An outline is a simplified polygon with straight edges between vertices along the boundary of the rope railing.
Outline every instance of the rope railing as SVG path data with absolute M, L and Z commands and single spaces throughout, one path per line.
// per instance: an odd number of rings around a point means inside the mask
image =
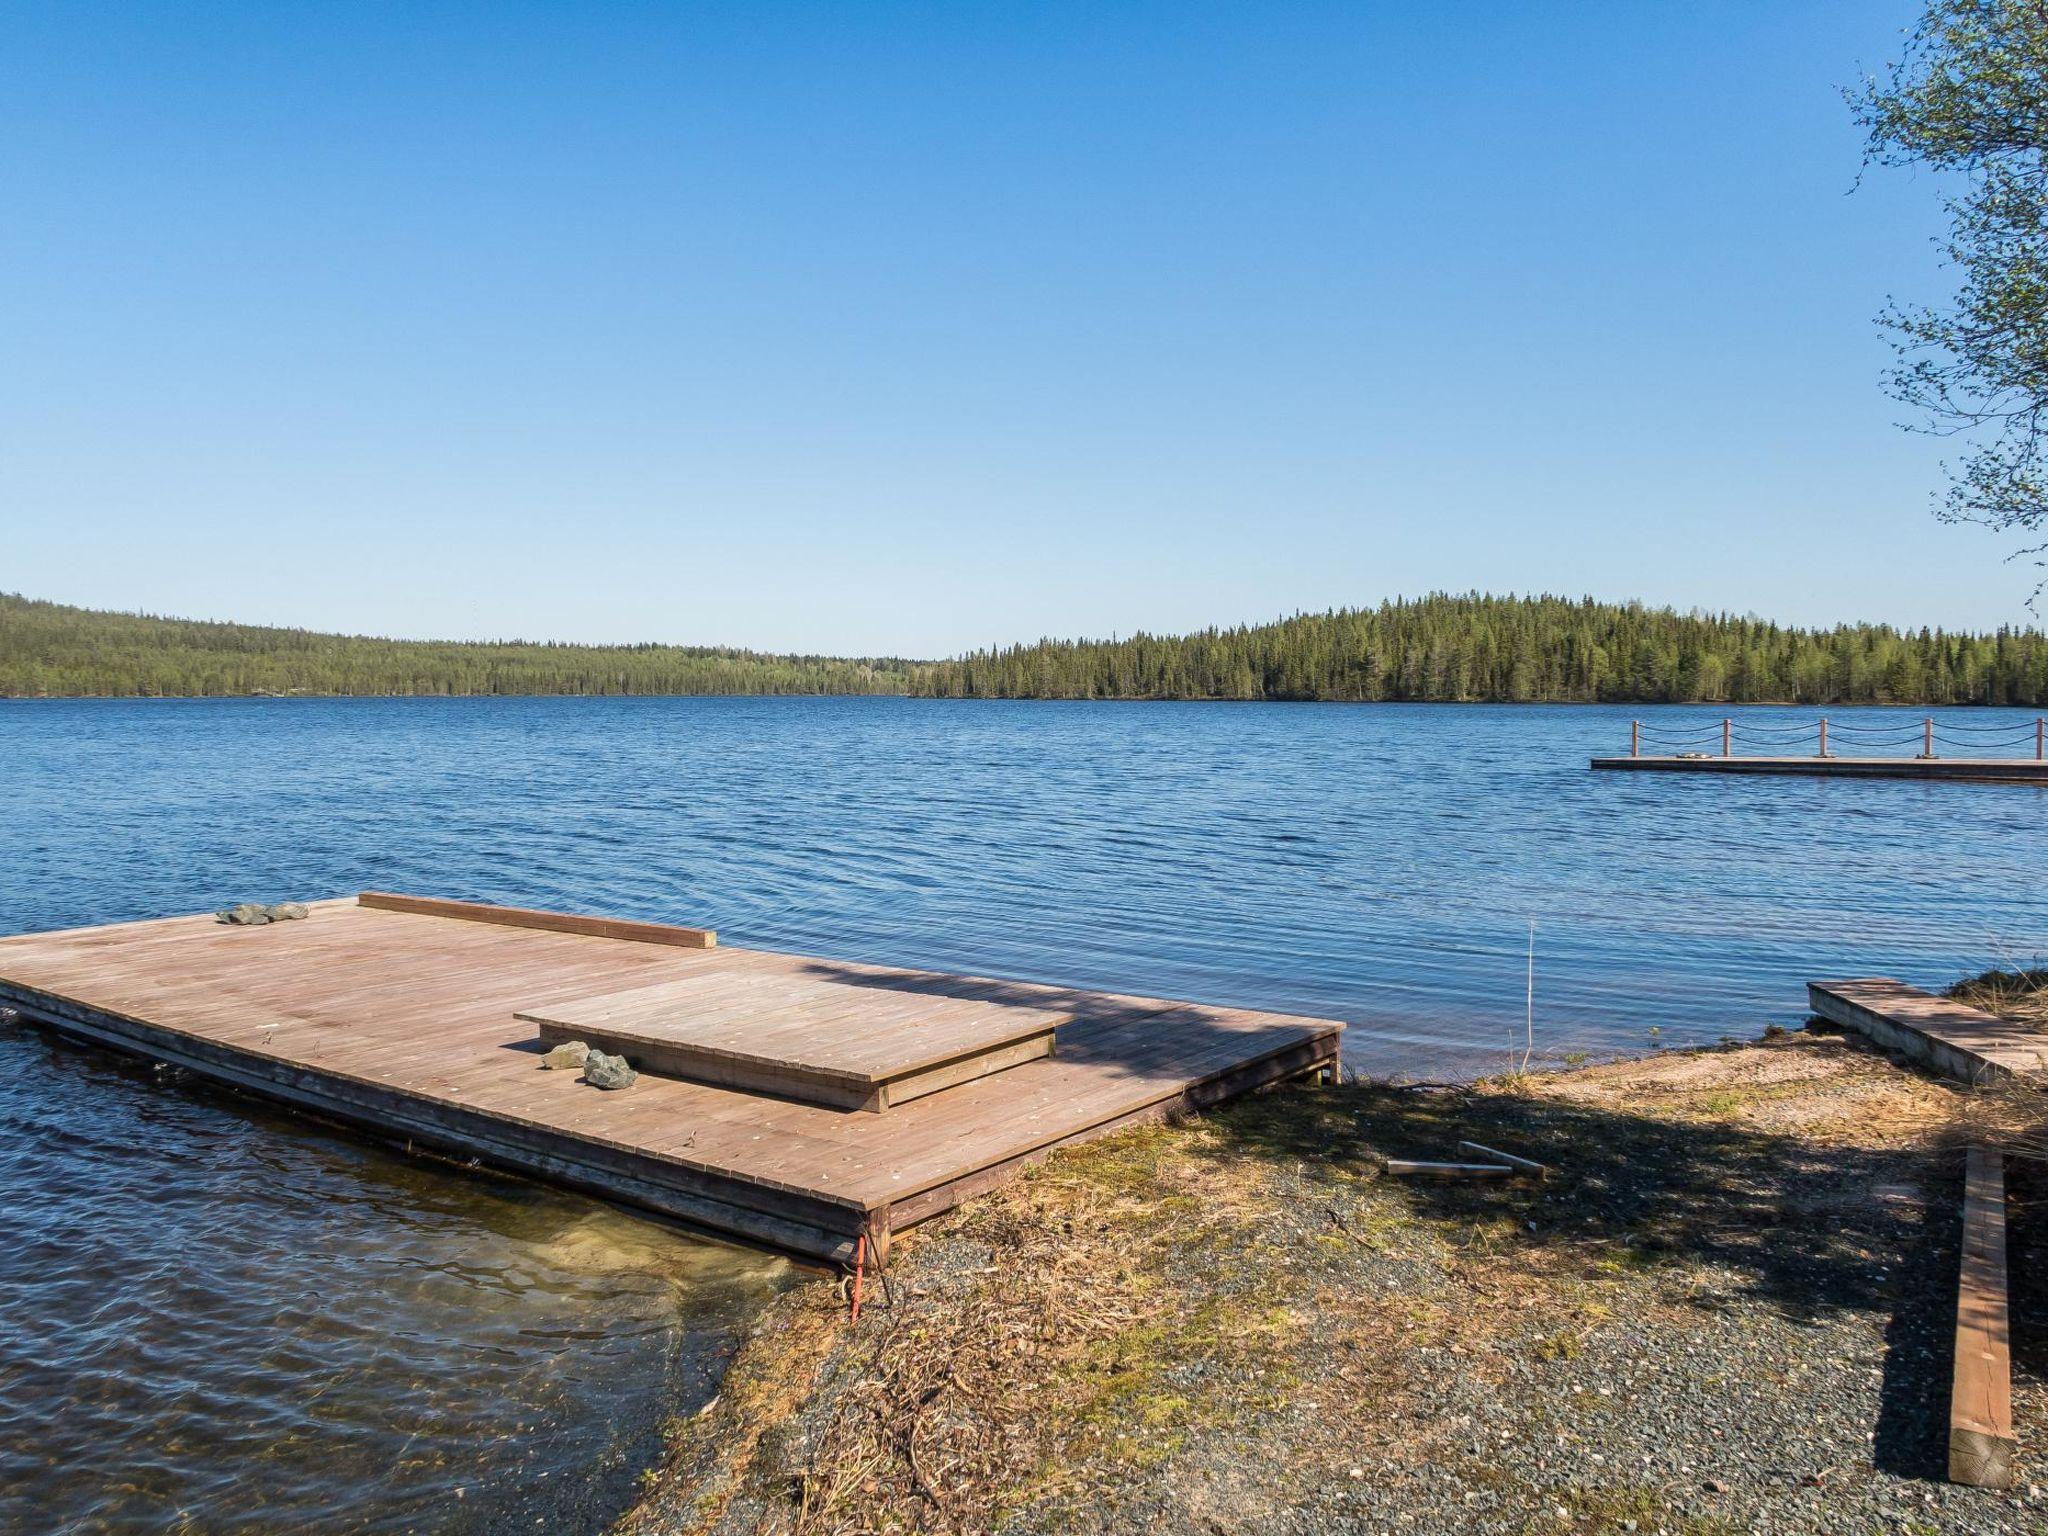
M 2022 756 L 2048 762 L 2048 718 L 1980 724 L 1927 717 L 1917 722 L 1893 720 L 1870 723 L 1831 721 L 1824 716 L 1811 723 L 1788 725 L 1746 721 L 1730 717 L 1708 726 L 1664 726 L 1632 720 L 1630 757 L 1641 757 L 1648 746 L 1654 755 L 1699 757 L 1736 755 L 1738 745 L 1759 749 L 1751 755 L 1792 756 L 1795 749 L 1811 744 L 1815 757 L 1900 755 L 1908 747 L 1918 759 L 1938 758 L 1943 747 L 1978 756 Z M 1846 754 L 1834 750 L 1838 745 L 1852 749 Z

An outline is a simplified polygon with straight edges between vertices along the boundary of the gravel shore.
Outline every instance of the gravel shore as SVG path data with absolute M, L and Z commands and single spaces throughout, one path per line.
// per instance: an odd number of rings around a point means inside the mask
M 1837 1037 L 1801 1036 L 1433 1092 L 1360 1084 L 1272 1093 L 1184 1126 L 1135 1131 L 1058 1155 L 1025 1180 L 909 1236 L 855 1330 L 836 1286 L 823 1281 L 783 1296 L 737 1359 L 714 1409 L 680 1426 L 625 1536 L 888 1531 L 1387 1533 L 2043 1533 L 2048 1511 L 2027 1429 L 2048 1424 L 2048 1338 L 2032 1288 L 2016 1287 L 2016 1405 L 2022 1429 L 2022 1484 L 2008 1495 L 1943 1482 L 1959 1172 L 1956 1093 Z M 1452 1158 L 1466 1137 L 1552 1164 L 1549 1182 L 1426 1183 L 1384 1175 L 1385 1157 Z M 2014 1265 L 2037 1250 L 2048 1211 L 2017 1190 Z

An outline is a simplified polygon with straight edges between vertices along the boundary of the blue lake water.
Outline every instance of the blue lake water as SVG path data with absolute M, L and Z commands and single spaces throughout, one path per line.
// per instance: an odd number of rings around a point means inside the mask
M 2048 791 L 2030 786 L 1590 773 L 1589 755 L 1626 752 L 1632 714 L 1666 738 L 1713 737 L 1723 709 L 990 703 L 860 699 L 38 701 L 0 705 L 0 931 L 17 932 L 379 888 L 707 924 L 730 943 L 1342 1017 L 1358 1069 L 1433 1078 L 1505 1066 L 1523 1033 L 1529 923 L 1536 922 L 1535 1040 L 1551 1058 L 1702 1041 L 1800 1019 L 1808 977 L 1881 972 L 1928 984 L 2048 952 Z M 647 1454 L 654 1405 L 707 1389 L 720 1348 L 780 1271 L 568 1196 L 464 1177 L 22 1030 L 0 1035 L 0 1167 L 21 1197 L 0 1208 L 0 1308 L 39 1325 L 0 1330 L 0 1528 L 157 1530 L 179 1508 L 191 1530 L 314 1530 L 593 1529 Z M 1910 728 L 1922 711 L 1830 711 L 1842 749 Z M 1943 732 L 1986 744 L 2030 713 L 1942 711 Z M 1812 711 L 1735 710 L 1759 743 Z

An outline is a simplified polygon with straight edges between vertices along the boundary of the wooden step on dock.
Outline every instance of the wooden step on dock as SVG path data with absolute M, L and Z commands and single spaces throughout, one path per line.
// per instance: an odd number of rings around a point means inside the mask
M 538 1176 L 808 1258 L 849 1263 L 862 1236 L 879 1259 L 892 1234 L 998 1184 L 1055 1147 L 1335 1066 L 1343 1024 L 1334 1021 L 718 946 L 711 931 L 369 893 L 311 905 L 307 919 L 246 928 L 190 916 L 0 939 L 0 1004 L 72 1035 L 144 1056 L 406 1143 Z M 538 1064 L 547 1040 L 573 1037 L 623 1052 L 643 1073 L 630 1089 L 608 1093 Z

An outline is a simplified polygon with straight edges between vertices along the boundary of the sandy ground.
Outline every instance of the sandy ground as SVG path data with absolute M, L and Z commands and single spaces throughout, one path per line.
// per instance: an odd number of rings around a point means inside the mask
M 622 1536 L 774 1532 L 1812 1532 L 2048 1532 L 2047 1476 L 2030 1454 L 2011 1495 L 1957 1488 L 1942 1481 L 1961 1159 L 1953 1129 L 1962 1097 L 1836 1036 L 1797 1036 L 1436 1092 L 1362 1084 L 1273 1092 L 1185 1126 L 1131 1132 L 1054 1157 L 1024 1181 L 907 1236 L 855 1329 L 838 1286 L 824 1280 L 781 1297 L 735 1360 L 717 1404 L 681 1425 Z M 1549 1182 L 1424 1183 L 1383 1174 L 1384 1157 L 1452 1158 L 1467 1137 L 1552 1164 Z M 2048 1299 L 2031 1282 L 2017 1291 L 2017 1404 L 2023 1439 L 2048 1436 Z M 2022 1178 L 2015 1202 L 2015 1268 L 2048 1273 L 2048 1203 Z

